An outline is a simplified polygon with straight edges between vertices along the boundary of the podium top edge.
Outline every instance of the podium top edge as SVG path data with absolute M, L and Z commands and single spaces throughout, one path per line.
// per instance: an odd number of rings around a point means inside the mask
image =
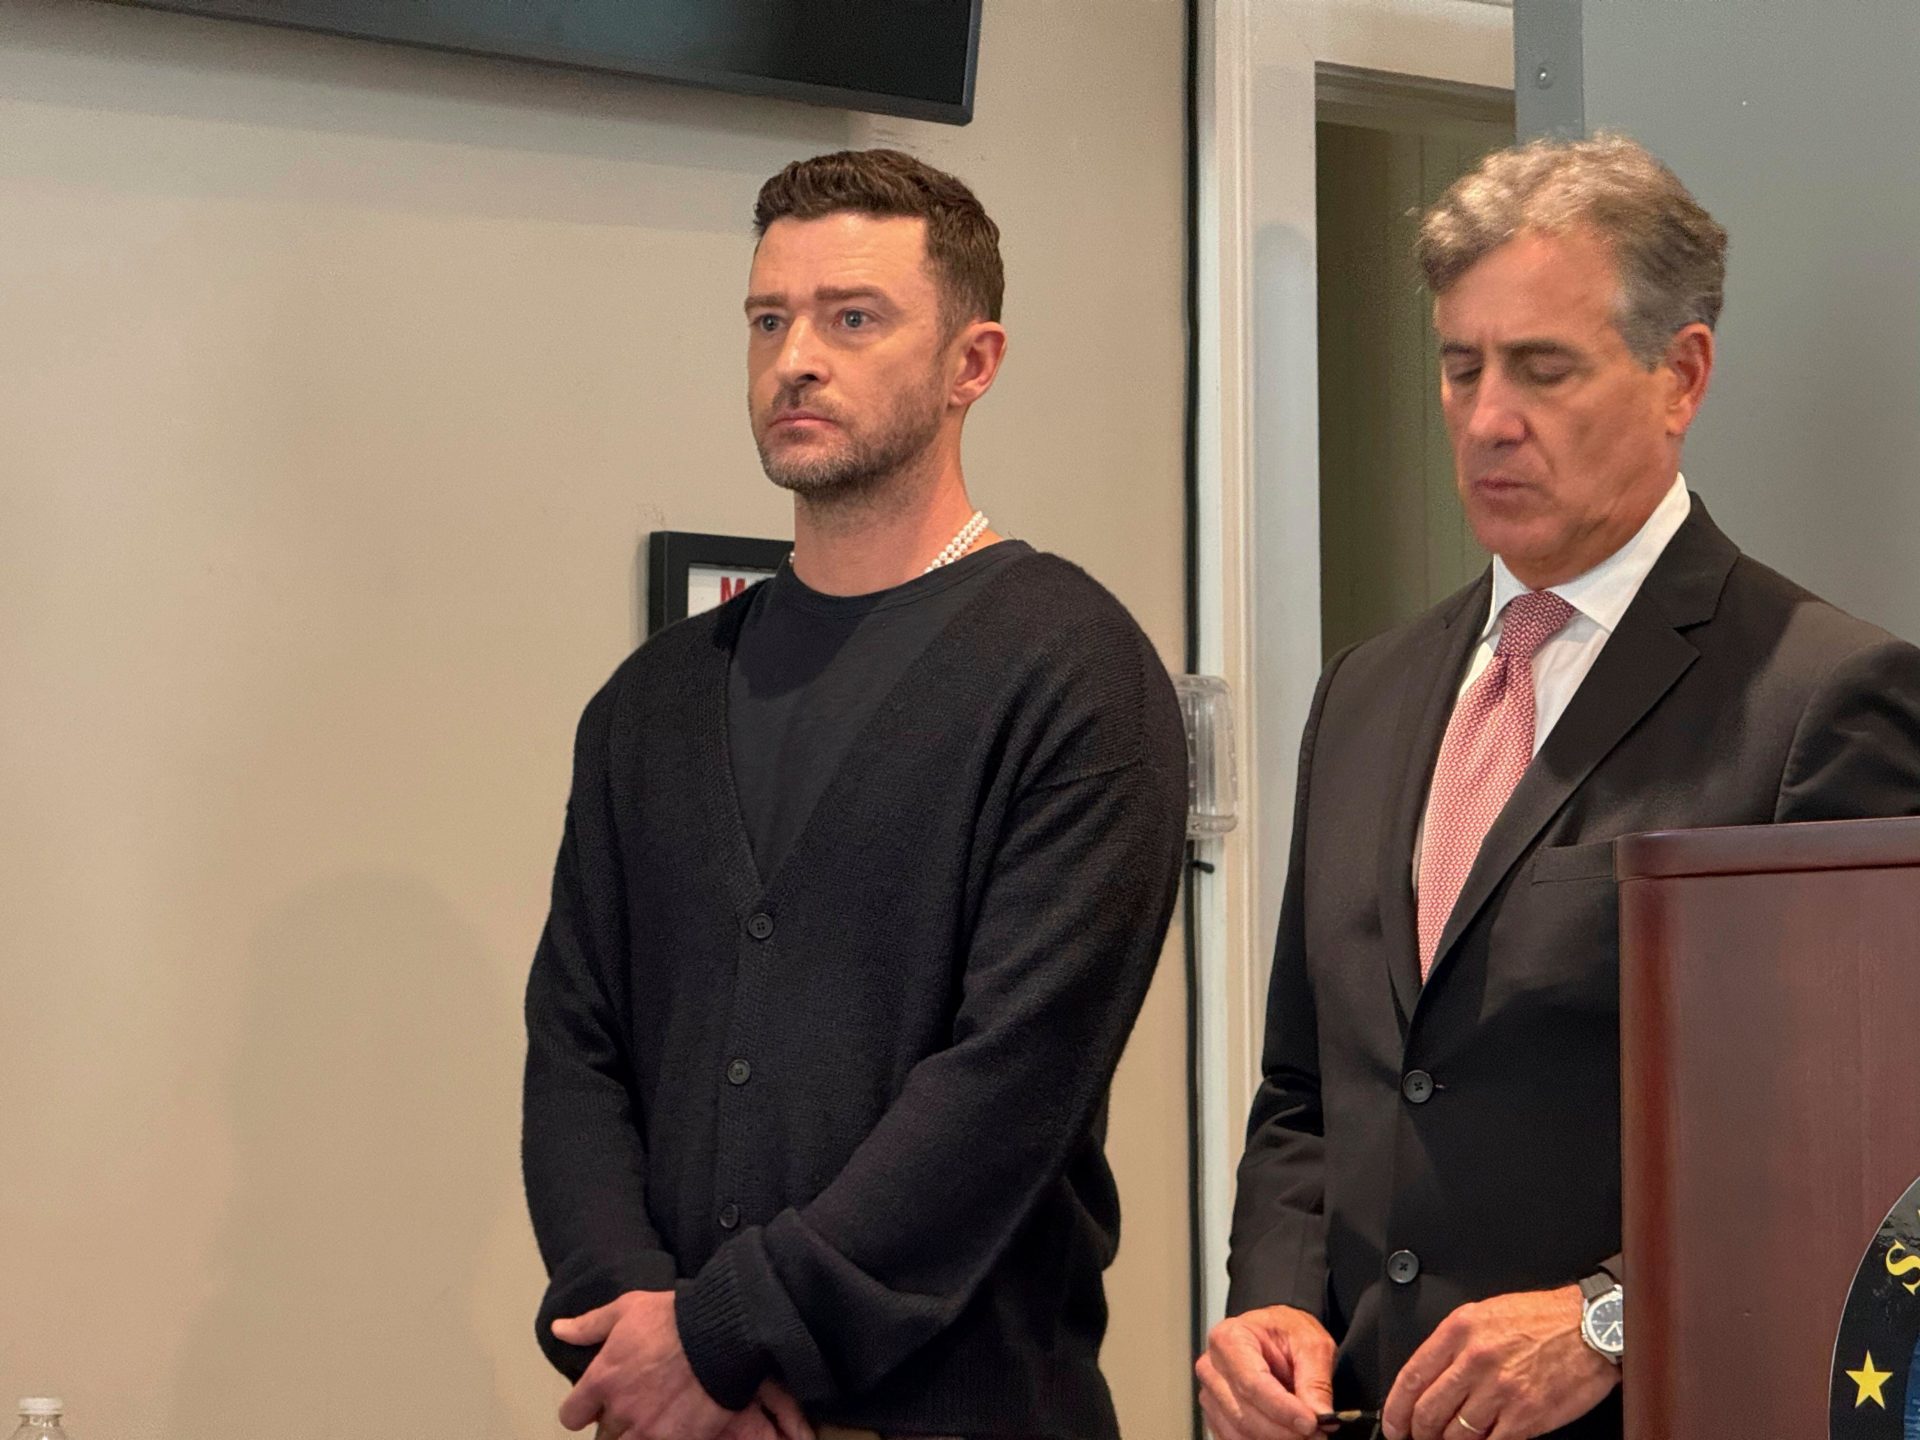
M 1620 837 L 1615 846 L 1615 874 L 1618 881 L 1674 877 L 1920 866 L 1920 816 L 1647 832 Z

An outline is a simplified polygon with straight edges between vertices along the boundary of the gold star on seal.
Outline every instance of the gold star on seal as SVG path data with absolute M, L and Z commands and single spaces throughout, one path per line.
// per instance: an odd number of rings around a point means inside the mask
M 1877 1369 L 1869 1350 L 1862 1369 L 1845 1372 L 1855 1382 L 1859 1390 L 1855 1408 L 1862 1408 L 1870 1399 L 1884 1410 L 1886 1406 L 1882 1389 L 1892 1373 Z

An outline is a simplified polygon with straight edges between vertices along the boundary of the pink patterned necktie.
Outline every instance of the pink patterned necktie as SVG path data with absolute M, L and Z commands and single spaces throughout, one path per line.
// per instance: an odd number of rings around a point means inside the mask
M 1431 970 L 1439 940 L 1486 835 L 1533 757 L 1535 721 L 1534 655 L 1576 612 L 1566 600 L 1548 591 L 1521 593 L 1506 605 L 1494 658 L 1458 701 L 1448 725 L 1434 774 L 1420 859 L 1418 885 L 1418 934 L 1420 969 L 1423 982 Z

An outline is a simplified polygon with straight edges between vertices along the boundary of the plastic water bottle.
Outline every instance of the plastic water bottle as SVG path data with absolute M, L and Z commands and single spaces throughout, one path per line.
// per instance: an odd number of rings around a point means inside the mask
M 68 1440 L 67 1433 L 62 1426 L 63 1403 L 60 1399 L 48 1397 L 28 1397 L 19 1402 L 20 1425 L 13 1433 L 12 1440 Z

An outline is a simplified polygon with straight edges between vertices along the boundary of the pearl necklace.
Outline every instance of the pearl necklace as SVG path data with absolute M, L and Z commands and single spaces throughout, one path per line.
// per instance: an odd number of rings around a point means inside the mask
M 953 563 L 964 556 L 989 526 L 988 518 L 983 512 L 976 510 L 960 531 L 925 569 L 923 575 Z

